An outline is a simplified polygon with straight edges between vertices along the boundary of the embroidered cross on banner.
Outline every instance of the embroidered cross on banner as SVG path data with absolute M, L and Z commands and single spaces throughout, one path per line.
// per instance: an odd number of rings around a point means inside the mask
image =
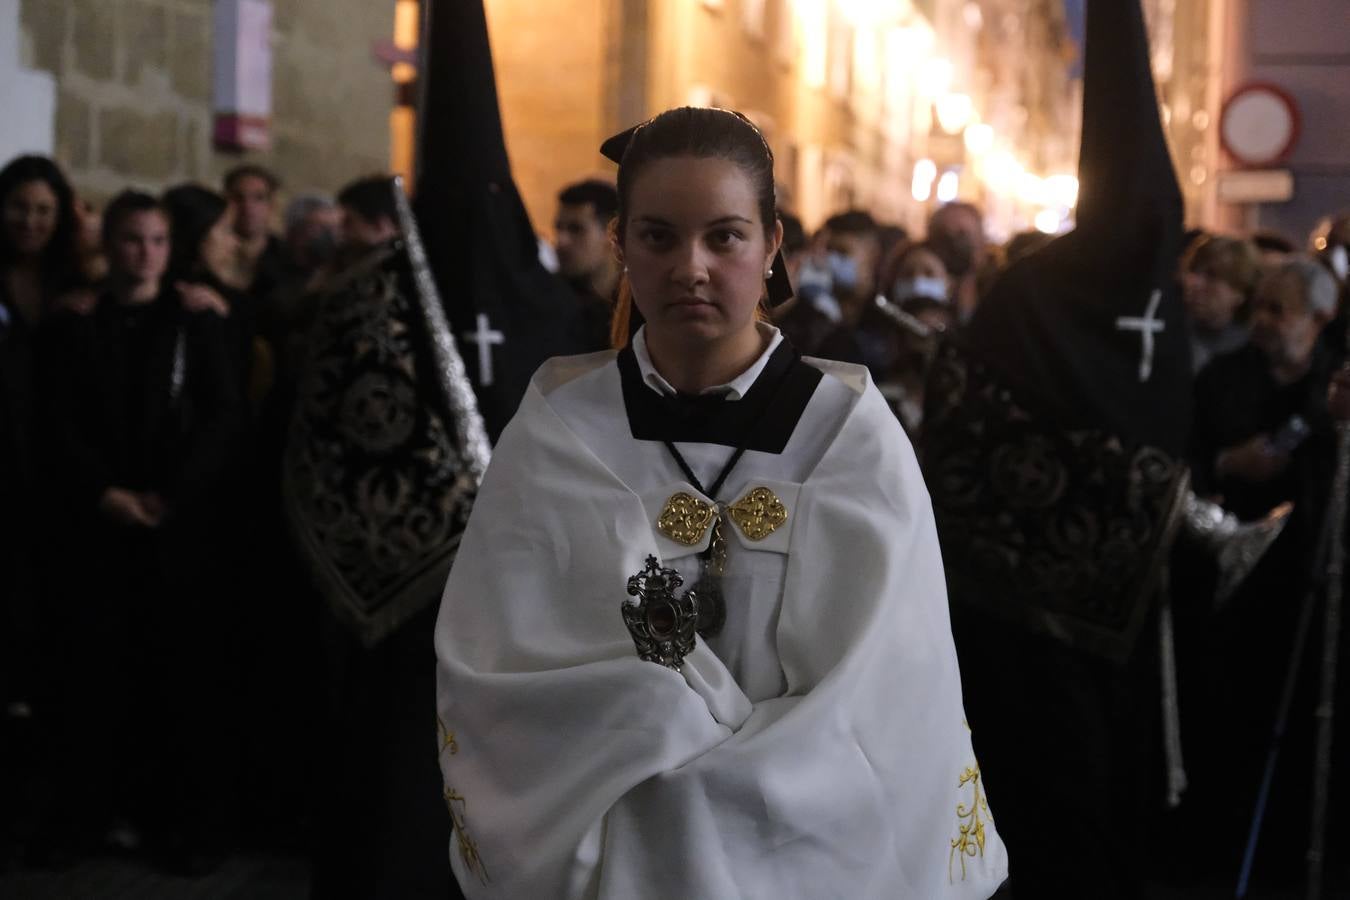
M 479 375 L 479 384 L 484 387 L 491 386 L 494 380 L 493 369 L 492 346 L 505 343 L 504 334 L 500 331 L 492 329 L 489 317 L 481 312 L 477 317 L 476 331 L 463 333 L 464 340 L 476 344 L 478 349 Z
M 1116 328 L 1122 331 L 1139 331 L 1142 342 L 1141 357 L 1139 367 L 1139 382 L 1147 382 L 1151 376 L 1154 348 L 1154 335 L 1165 330 L 1165 322 L 1155 317 L 1162 297 L 1161 290 L 1155 290 L 1151 296 L 1144 317 L 1117 317 Z

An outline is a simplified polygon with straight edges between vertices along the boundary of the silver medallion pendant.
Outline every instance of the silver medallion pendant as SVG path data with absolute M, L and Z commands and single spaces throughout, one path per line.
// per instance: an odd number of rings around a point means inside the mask
M 719 577 L 705 573 L 688 593 L 695 597 L 698 614 L 697 633 L 706 639 L 713 637 L 720 633 L 726 622 L 726 605 Z
M 684 582 L 677 570 L 661 567 L 655 556 L 648 556 L 643 570 L 627 579 L 627 593 L 638 600 L 621 602 L 621 613 L 641 659 L 681 671 L 683 659 L 694 649 L 699 622 L 699 599 L 692 590 L 677 599 L 675 592 Z

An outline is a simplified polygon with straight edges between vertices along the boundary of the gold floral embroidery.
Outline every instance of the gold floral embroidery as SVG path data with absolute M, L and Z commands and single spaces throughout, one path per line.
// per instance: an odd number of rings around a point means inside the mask
M 678 492 L 669 498 L 664 506 L 657 523 L 658 530 L 667 537 L 676 542 L 688 546 L 693 546 L 700 542 L 708 528 L 718 516 L 717 511 L 715 507 L 701 499 L 685 492 Z
M 454 733 L 448 729 L 438 715 L 437 722 L 438 735 L 441 743 L 440 752 L 444 752 L 448 749 L 451 755 L 458 754 L 458 746 Z
M 480 880 L 483 885 L 489 884 L 491 880 L 476 843 L 469 833 L 466 821 L 467 800 L 452 787 L 448 785 L 444 788 L 443 797 L 452 821 L 452 827 L 456 837 L 461 857 L 468 871 Z M 437 724 L 441 756 L 448 752 L 452 757 L 460 751 L 454 732 L 448 729 L 438 715 Z
M 788 515 L 785 505 L 769 488 L 761 486 L 753 489 L 728 508 L 731 518 L 750 541 L 758 541 L 766 538 L 786 522 Z
M 988 804 L 980 785 L 980 771 L 978 765 L 964 769 L 958 783 L 958 789 L 964 788 L 968 784 L 972 786 L 973 794 L 971 804 L 957 803 L 958 833 L 951 841 L 951 849 L 949 855 L 949 883 L 954 882 L 953 864 L 959 856 L 962 881 L 967 878 L 967 858 L 983 857 L 986 839 L 986 820 L 990 820 Z
M 452 820 L 452 827 L 457 839 L 459 852 L 468 871 L 480 880 L 483 885 L 489 884 L 491 880 L 476 843 L 469 834 L 465 820 L 467 805 L 465 799 L 452 788 L 447 787 L 443 795 Z

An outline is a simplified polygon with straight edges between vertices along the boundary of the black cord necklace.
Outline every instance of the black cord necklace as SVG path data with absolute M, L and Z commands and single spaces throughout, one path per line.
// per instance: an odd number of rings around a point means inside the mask
M 726 605 L 721 583 L 726 568 L 727 546 L 725 531 L 725 505 L 717 496 L 746 451 L 753 435 L 768 411 L 770 404 L 765 407 L 747 429 L 710 488 L 706 489 L 673 442 L 667 439 L 664 444 L 680 469 L 693 487 L 714 503 L 716 513 L 712 526 L 712 536 L 708 547 L 699 554 L 701 574 L 691 591 L 698 599 L 698 633 L 705 638 L 717 635 L 725 624 Z M 774 389 L 776 393 L 785 381 L 790 368 L 778 377 Z

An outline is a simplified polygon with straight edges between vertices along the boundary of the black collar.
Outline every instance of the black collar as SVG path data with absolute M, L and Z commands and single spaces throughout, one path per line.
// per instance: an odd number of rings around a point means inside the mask
M 729 401 L 719 395 L 686 395 L 664 396 L 645 384 L 631 344 L 619 353 L 617 360 L 621 378 L 624 400 L 632 436 L 638 440 L 717 444 L 776 454 L 782 453 L 821 379 L 822 372 L 804 361 L 785 338 L 771 355 L 759 377 L 740 401 Z

